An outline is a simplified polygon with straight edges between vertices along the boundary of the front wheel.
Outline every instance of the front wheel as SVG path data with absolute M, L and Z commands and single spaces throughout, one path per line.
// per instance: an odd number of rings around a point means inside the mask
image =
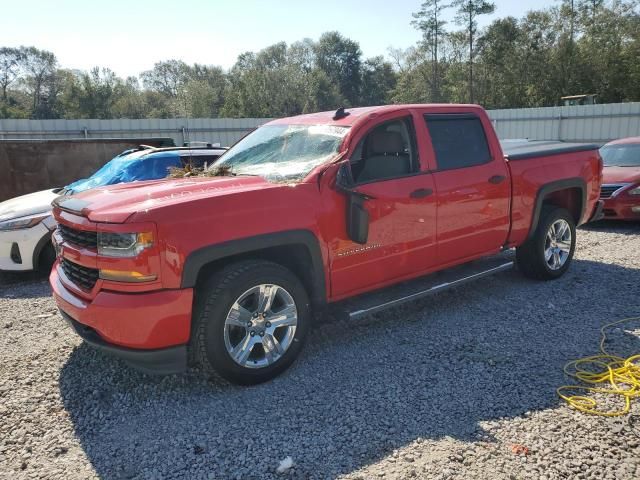
M 564 274 L 569 267 L 575 251 L 576 235 L 575 221 L 571 215 L 566 209 L 552 206 L 544 206 L 539 223 L 531 238 L 516 250 L 516 257 L 519 268 L 525 276 L 540 280 L 550 280 L 558 278 Z
M 253 384 L 270 380 L 290 366 L 301 350 L 309 326 L 310 316 L 308 297 L 302 283 L 286 268 L 271 262 L 252 260 L 231 265 L 212 277 L 196 294 L 197 296 L 192 346 L 197 361 L 205 371 L 214 370 L 232 383 Z

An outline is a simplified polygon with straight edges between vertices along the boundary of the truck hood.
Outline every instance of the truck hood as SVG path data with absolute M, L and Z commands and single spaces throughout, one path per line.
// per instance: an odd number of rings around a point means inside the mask
M 271 188 L 279 186 L 268 182 L 261 177 L 238 176 L 236 177 L 213 177 L 205 178 L 199 177 L 171 180 L 162 180 L 128 183 L 93 189 L 68 197 L 62 197 L 54 204 L 63 210 L 82 215 L 96 222 L 122 223 L 137 212 L 147 212 L 168 204 L 185 203 L 204 197 L 210 197 L 221 196 L 250 190 Z
M 0 221 L 46 212 L 51 210 L 51 203 L 58 195 L 59 189 L 49 189 L 17 197 L 0 203 Z
M 640 167 L 625 167 L 605 166 L 603 169 L 603 184 L 630 183 L 640 183 Z

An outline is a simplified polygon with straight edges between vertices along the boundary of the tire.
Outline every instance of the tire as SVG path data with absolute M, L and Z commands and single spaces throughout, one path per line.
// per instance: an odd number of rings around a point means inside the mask
M 201 369 L 208 373 L 215 372 L 232 383 L 247 385 L 268 381 L 286 370 L 294 361 L 302 349 L 311 322 L 311 314 L 307 292 L 298 278 L 286 268 L 272 262 L 257 260 L 249 260 L 230 265 L 212 276 L 196 293 L 193 330 L 191 344 L 192 358 Z M 262 308 L 258 303 L 269 298 L 273 299 L 268 308 Z M 284 324 L 277 326 L 271 325 L 270 320 Z M 247 349 L 251 353 L 246 356 Z
M 525 276 L 539 280 L 551 280 L 559 278 L 566 272 L 570 265 L 575 251 L 576 233 L 575 221 L 569 212 L 563 208 L 552 206 L 543 206 L 539 223 L 532 236 L 522 245 L 516 249 L 516 259 L 519 268 Z M 561 231 L 562 235 L 558 236 Z
M 56 259 L 56 254 L 53 246 L 49 240 L 40 253 L 38 258 L 37 271 L 44 273 L 50 273 L 53 265 Z

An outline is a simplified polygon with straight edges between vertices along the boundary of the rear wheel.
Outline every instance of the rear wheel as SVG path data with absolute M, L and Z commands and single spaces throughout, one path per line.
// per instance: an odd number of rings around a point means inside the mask
M 545 206 L 542 211 L 540 220 L 536 229 L 531 238 L 516 250 L 517 263 L 521 271 L 528 277 L 541 280 L 549 280 L 558 278 L 564 274 L 569 267 L 575 251 L 576 233 L 575 222 L 572 216 L 566 209 L 552 206 Z
M 276 376 L 290 366 L 300 352 L 307 332 L 310 319 L 308 296 L 300 281 L 287 269 L 271 262 L 255 260 L 231 265 L 212 277 L 197 293 L 193 345 L 196 360 L 205 371 L 213 370 L 231 382 L 242 384 L 253 384 L 266 381 Z

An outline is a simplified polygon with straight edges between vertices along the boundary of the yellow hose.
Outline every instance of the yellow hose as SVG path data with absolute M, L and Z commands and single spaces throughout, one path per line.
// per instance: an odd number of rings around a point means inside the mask
M 626 358 L 608 353 L 605 349 L 606 335 L 606 329 L 622 323 L 640 320 L 640 316 L 620 320 L 604 325 L 601 329 L 600 354 L 595 355 L 568 362 L 564 368 L 565 374 L 587 384 L 602 386 L 569 385 L 562 386 L 557 389 L 557 394 L 571 406 L 580 411 L 596 415 L 611 417 L 624 415 L 630 412 L 632 399 L 640 397 L 640 353 Z M 624 408 L 620 410 L 610 411 L 598 409 L 598 403 L 594 398 L 571 393 L 577 391 L 599 393 L 619 396 L 624 399 Z M 592 368 L 584 368 L 588 366 Z

